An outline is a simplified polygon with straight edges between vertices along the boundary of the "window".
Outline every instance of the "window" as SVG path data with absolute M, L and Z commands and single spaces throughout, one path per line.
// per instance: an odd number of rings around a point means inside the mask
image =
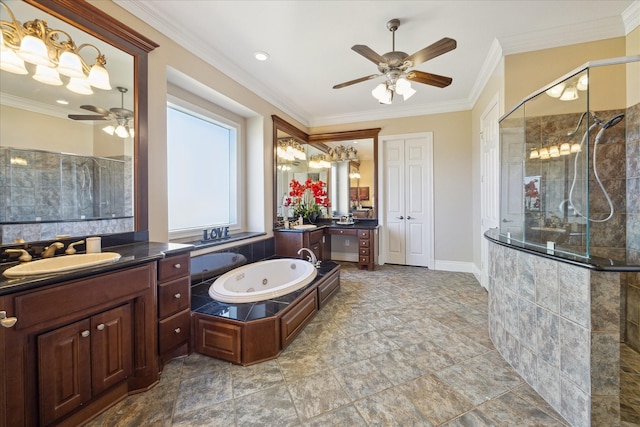
M 168 210 L 169 236 L 173 238 L 201 235 L 204 229 L 227 224 L 232 228 L 238 228 L 238 140 L 239 126 L 225 119 L 217 117 L 203 109 L 180 102 L 168 104 L 167 114 Z

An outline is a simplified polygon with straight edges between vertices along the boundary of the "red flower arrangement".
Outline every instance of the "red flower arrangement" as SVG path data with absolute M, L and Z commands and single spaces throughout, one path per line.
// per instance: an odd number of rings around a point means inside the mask
M 293 178 L 289 185 L 290 189 L 289 196 L 285 199 L 284 206 L 293 206 L 293 211 L 294 217 L 301 216 L 308 219 L 312 219 L 313 214 L 320 215 L 322 207 L 327 208 L 332 206 L 326 190 L 326 183 L 319 180 L 314 182 L 310 177 L 303 184 Z

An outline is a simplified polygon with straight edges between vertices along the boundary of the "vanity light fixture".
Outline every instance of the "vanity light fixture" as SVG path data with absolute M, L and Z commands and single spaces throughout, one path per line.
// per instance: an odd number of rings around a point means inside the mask
M 584 91 L 588 89 L 588 75 L 586 71 L 580 74 L 573 80 L 569 82 L 563 81 L 552 87 L 544 92 L 549 96 L 553 98 L 557 98 L 563 101 L 571 101 L 579 98 L 579 91 Z
M 292 138 L 282 138 L 278 140 L 277 150 L 276 148 L 278 157 L 280 157 L 286 160 L 292 161 L 296 159 L 301 160 L 306 160 L 306 154 L 301 144 Z
M 111 90 L 109 75 L 105 67 L 106 61 L 105 57 L 96 46 L 86 43 L 77 46 L 69 34 L 64 31 L 49 28 L 46 21 L 37 19 L 22 24 L 17 20 L 8 6 L 1 0 L 0 5 L 9 15 L 10 21 L 0 20 L 0 69 L 17 74 L 29 74 L 24 62 L 36 65 L 36 72 L 33 77 L 37 81 L 52 85 L 63 85 L 59 75 L 71 78 L 66 88 L 80 94 L 92 94 L 91 86 L 105 90 Z M 94 64 L 90 66 L 80 55 L 80 51 L 85 48 L 93 48 L 97 53 Z
M 537 148 L 533 148 L 532 150 L 531 148 L 530 157 L 528 158 L 532 159 L 536 159 L 540 158 L 540 156 L 539 152 Z

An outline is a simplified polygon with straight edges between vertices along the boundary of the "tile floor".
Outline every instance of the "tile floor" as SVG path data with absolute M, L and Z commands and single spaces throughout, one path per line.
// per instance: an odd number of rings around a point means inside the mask
M 103 426 L 350 426 L 567 426 L 561 417 L 534 392 L 500 356 L 493 347 L 487 333 L 487 294 L 471 274 L 432 271 L 418 267 L 383 266 L 372 272 L 358 271 L 353 264 L 342 263 L 341 290 L 277 359 L 248 367 L 241 367 L 197 354 L 172 361 L 164 370 L 160 384 L 148 392 L 128 397 L 87 425 L 92 427 Z M 631 394 L 623 409 L 640 412 L 640 363 L 639 359 L 621 365 L 629 381 L 622 382 Z M 625 356 L 637 357 L 637 353 L 625 349 Z M 636 425 L 629 421 L 622 426 Z

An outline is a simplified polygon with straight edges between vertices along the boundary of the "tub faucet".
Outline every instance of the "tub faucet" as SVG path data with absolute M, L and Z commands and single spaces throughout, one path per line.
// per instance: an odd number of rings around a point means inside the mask
M 303 247 L 296 254 L 301 255 L 303 251 L 306 251 L 310 254 L 307 258 L 308 261 L 313 264 L 314 267 L 319 268 L 320 266 L 320 261 L 318 261 L 316 256 L 313 251 L 307 248 Z
M 64 247 L 64 244 L 60 242 L 55 242 L 50 245 L 44 248 L 43 253 L 42 251 L 41 256 L 42 258 L 46 258 L 53 257 L 54 256 L 57 249 L 60 249 Z

